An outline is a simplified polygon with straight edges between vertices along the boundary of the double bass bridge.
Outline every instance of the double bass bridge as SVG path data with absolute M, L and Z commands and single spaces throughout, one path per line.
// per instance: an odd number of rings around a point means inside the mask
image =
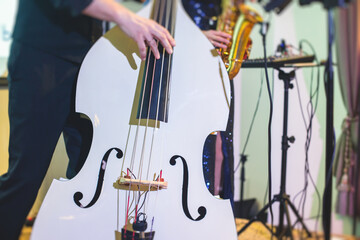
M 167 189 L 168 183 L 163 180 L 165 179 L 161 178 L 153 181 L 143 180 L 130 178 L 127 176 L 123 177 L 120 177 L 114 182 L 113 187 L 117 189 L 135 191 L 156 191 L 164 189 Z

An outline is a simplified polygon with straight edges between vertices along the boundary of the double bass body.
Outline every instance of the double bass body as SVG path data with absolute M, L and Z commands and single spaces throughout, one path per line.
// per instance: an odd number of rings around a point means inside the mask
M 233 215 L 229 201 L 215 198 L 206 188 L 203 175 L 202 156 L 205 139 L 212 131 L 225 129 L 229 108 L 229 80 L 221 59 L 214 52 L 212 46 L 187 16 L 179 2 L 173 0 L 176 16 L 166 17 L 174 19 L 174 35 L 177 43 L 171 61 L 171 76 L 168 85 L 168 100 L 162 101 L 166 108 L 166 117 L 149 121 L 139 120 L 139 96 L 143 94 L 142 84 L 147 67 L 138 57 L 136 44 L 116 27 L 111 30 L 93 46 L 84 60 L 79 75 L 76 93 L 76 110 L 88 116 L 93 125 L 93 139 L 87 159 L 79 174 L 73 179 L 60 181 L 54 180 L 44 200 L 33 229 L 32 240 L 83 239 L 120 239 L 126 223 L 136 221 L 136 213 L 143 212 L 147 220 L 147 228 L 145 232 L 154 232 L 152 238 L 160 240 L 205 239 L 225 239 L 229 240 L 237 238 Z M 152 182 L 148 187 L 157 187 L 158 191 L 148 191 L 139 198 L 138 192 L 121 189 L 117 185 L 120 176 L 130 176 L 137 181 Z M 150 4 L 138 14 L 149 17 L 152 10 Z M 167 186 L 161 189 L 155 183 L 163 178 Z M 129 224 L 127 230 L 131 230 Z

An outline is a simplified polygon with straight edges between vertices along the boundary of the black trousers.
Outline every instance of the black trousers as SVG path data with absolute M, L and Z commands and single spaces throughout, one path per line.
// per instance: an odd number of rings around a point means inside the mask
M 74 112 L 73 101 L 74 86 L 78 73 L 80 65 L 61 59 L 57 57 L 21 44 L 17 42 L 13 42 L 8 64 L 9 74 L 9 111 L 10 129 L 9 152 L 9 167 L 8 172 L 0 177 L 0 240 L 17 240 L 27 216 L 36 198 L 37 194 L 48 168 L 55 148 L 61 132 L 64 131 L 65 140 L 69 157 L 72 162 L 78 160 L 81 137 L 74 127 L 77 117 Z M 70 175 L 74 175 L 74 171 L 69 171 Z

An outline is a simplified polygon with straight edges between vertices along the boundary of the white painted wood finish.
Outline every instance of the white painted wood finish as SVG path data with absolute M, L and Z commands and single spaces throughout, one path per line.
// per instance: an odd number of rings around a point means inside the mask
M 229 81 L 226 71 L 220 58 L 212 54 L 214 48 L 187 15 L 178 2 L 175 36 L 177 44 L 174 50 L 170 96 L 169 123 L 161 123 L 160 128 L 154 131 L 154 144 L 150 169 L 150 179 L 162 169 L 164 178 L 168 183 L 168 189 L 149 193 L 146 209 L 150 231 L 152 217 L 154 216 L 155 239 L 159 240 L 208 239 L 206 240 L 237 239 L 234 219 L 229 201 L 218 199 L 212 196 L 205 186 L 202 163 L 203 146 L 206 138 L 212 131 L 225 129 L 228 115 Z M 111 153 L 106 169 L 102 192 L 97 202 L 91 208 L 83 209 L 74 204 L 73 196 L 75 192 L 80 191 L 85 195 L 81 203 L 86 206 L 94 196 L 101 161 L 106 151 L 114 147 L 125 150 L 129 128 L 130 134 L 128 149 L 125 154 L 125 167 L 129 165 L 136 130 L 136 126 L 130 126 L 129 121 L 141 63 L 136 45 L 115 27 L 97 42 L 88 53 L 81 68 L 77 85 L 76 110 L 87 115 L 93 123 L 94 133 L 91 148 L 85 165 L 76 177 L 67 181 L 54 180 L 42 205 L 33 229 L 32 240 L 54 240 L 67 239 L 107 240 L 115 239 L 115 230 L 120 231 L 125 222 L 125 191 L 113 189 L 113 182 L 119 177 L 123 159 L 115 158 L 115 152 Z M 189 169 L 189 184 L 188 201 L 190 214 L 195 218 L 199 215 L 197 210 L 201 205 L 207 208 L 207 214 L 202 221 L 193 221 L 185 216 L 182 205 L 183 167 L 180 158 L 174 167 L 168 163 L 173 155 L 180 155 L 186 159 Z M 141 145 L 144 137 L 145 127 L 140 127 L 134 171 L 137 171 Z M 145 148 L 145 159 L 148 159 L 153 129 L 148 127 Z M 149 17 L 150 5 L 138 14 Z M 143 169 L 147 169 L 146 162 Z M 119 211 L 119 225 L 117 222 Z

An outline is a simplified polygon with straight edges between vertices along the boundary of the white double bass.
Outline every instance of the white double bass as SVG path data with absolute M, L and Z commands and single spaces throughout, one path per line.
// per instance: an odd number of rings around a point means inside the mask
M 85 164 L 76 177 L 70 180 L 54 180 L 45 198 L 35 222 L 31 240 L 123 240 L 127 239 L 184 240 L 233 240 L 237 239 L 235 224 L 230 201 L 216 198 L 209 192 L 205 184 L 202 160 L 205 139 L 211 132 L 225 129 L 229 110 L 229 80 L 221 59 L 214 51 L 213 47 L 187 15 L 178 1 L 172 0 L 156 0 L 138 13 L 142 16 L 149 16 L 166 27 L 175 38 L 177 45 L 170 57 L 160 45 L 161 59 L 156 61 L 149 50 L 146 61 L 140 60 L 136 44 L 116 26 L 95 43 L 85 58 L 79 73 L 76 94 L 76 111 L 87 115 L 93 124 L 93 137 L 91 147 Z

